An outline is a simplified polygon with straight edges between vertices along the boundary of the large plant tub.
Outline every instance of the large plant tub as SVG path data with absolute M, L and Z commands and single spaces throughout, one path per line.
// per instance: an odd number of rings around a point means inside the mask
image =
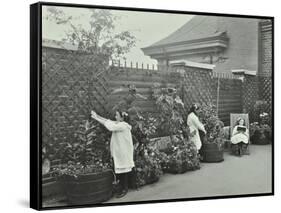
M 92 173 L 80 175 L 76 177 L 70 176 L 64 176 L 65 189 L 67 196 L 67 202 L 72 205 L 95 204 L 103 202 L 108 200 L 112 197 L 113 187 L 114 176 L 112 170 L 108 170 L 98 173 Z
M 43 203 L 54 203 L 65 200 L 66 198 L 63 187 L 62 182 L 58 181 L 57 178 L 51 176 L 51 174 L 45 174 L 47 175 L 43 175 L 42 184 L 42 199 Z
M 223 155 L 224 151 L 222 147 L 221 147 L 216 143 L 204 143 L 202 145 L 200 153 L 202 157 L 202 162 L 222 162 L 224 160 Z

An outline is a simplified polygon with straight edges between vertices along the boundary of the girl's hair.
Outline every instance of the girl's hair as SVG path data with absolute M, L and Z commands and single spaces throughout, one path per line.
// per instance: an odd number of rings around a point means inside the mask
M 238 118 L 236 122 L 236 125 L 239 125 L 239 123 L 242 119 L 244 123 L 243 126 L 246 126 L 246 120 L 242 118 Z
M 199 107 L 197 104 L 192 104 L 192 105 L 189 111 L 189 114 L 193 112 L 193 113 L 197 114 L 196 111 L 197 109 L 198 111 Z
M 131 122 L 130 121 L 129 114 L 127 112 L 118 110 L 115 112 L 118 112 L 120 115 L 122 119 L 123 117 L 123 121 L 125 121 L 127 123 Z

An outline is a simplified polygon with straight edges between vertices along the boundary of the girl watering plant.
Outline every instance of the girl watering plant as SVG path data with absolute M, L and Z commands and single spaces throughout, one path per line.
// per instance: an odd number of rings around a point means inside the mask
M 202 144 L 200 137 L 199 130 L 206 134 L 206 130 L 205 130 L 204 126 L 199 120 L 197 113 L 199 109 L 199 107 L 195 104 L 193 104 L 190 109 L 189 114 L 187 120 L 187 125 L 189 126 L 191 134 L 192 133 L 194 132 L 194 134 L 191 138 L 191 140 L 195 145 L 197 149 L 198 153 L 201 148 Z
M 114 164 L 114 168 L 115 172 L 120 184 L 121 188 L 117 195 L 118 199 L 126 195 L 128 191 L 128 174 L 134 166 L 133 155 L 133 144 L 131 132 L 131 127 L 128 123 L 129 117 L 126 112 L 116 111 L 115 116 L 116 121 L 112 121 L 104 118 L 100 116 L 95 112 L 91 110 L 91 117 L 99 122 L 105 126 L 108 130 L 112 132 L 111 140 L 110 145 L 111 156 L 113 157 Z

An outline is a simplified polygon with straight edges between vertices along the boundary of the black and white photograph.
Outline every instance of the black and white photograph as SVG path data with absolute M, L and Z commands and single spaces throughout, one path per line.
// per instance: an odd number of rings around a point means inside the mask
M 273 39 L 274 17 L 254 15 L 238 15 L 114 7 L 51 3 L 39 3 L 31 6 L 31 16 L 37 24 L 37 41 L 30 39 L 34 46 L 38 45 L 38 54 L 36 74 L 30 82 L 37 82 L 38 96 L 38 123 L 39 133 L 32 138 L 39 136 L 37 143 L 38 153 L 31 153 L 39 166 L 31 166 L 39 179 L 36 183 L 39 190 L 39 209 L 48 209 L 72 207 L 117 205 L 149 203 L 273 195 L 273 153 L 274 142 L 273 131 L 274 127 L 273 94 Z

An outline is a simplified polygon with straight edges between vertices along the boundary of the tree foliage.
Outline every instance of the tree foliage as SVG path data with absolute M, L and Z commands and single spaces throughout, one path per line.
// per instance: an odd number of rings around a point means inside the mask
M 129 52 L 130 49 L 135 46 L 136 38 L 128 31 L 116 32 L 115 27 L 117 16 L 113 15 L 110 10 L 100 9 L 85 9 L 89 15 L 88 22 L 86 25 L 78 24 L 77 23 L 82 17 L 73 17 L 72 15 L 68 14 L 66 10 L 59 9 L 53 6 L 47 8 L 46 14 L 44 18 L 47 20 L 52 21 L 59 25 L 64 25 L 68 26 L 68 30 L 62 40 L 78 46 L 79 50 L 81 50 L 99 55 L 101 54 L 108 57 L 112 59 L 116 59 L 120 57 Z

